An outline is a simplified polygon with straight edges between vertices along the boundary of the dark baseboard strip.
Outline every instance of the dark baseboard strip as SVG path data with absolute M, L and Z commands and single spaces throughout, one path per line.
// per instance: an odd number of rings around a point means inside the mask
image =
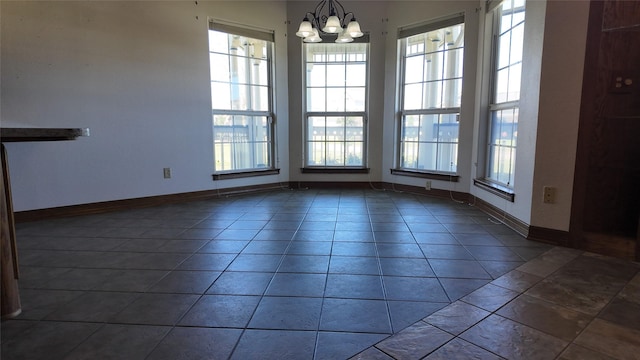
M 558 230 L 533 226 L 529 226 L 529 231 L 527 237 L 527 239 L 546 243 L 554 245 L 565 246 L 570 246 L 570 239 L 569 232 L 567 231 Z
M 57 218 L 86 215 L 97 214 L 129 209 L 140 208 L 184 202 L 211 199 L 222 197 L 282 189 L 288 189 L 289 183 L 274 183 L 268 184 L 212 190 L 173 194 L 100 202 L 34 210 L 15 212 L 15 223 L 26 222 Z
M 442 198 L 448 198 L 457 201 L 469 202 L 470 194 L 455 191 L 451 191 L 442 189 L 435 189 L 427 190 L 424 188 L 416 186 L 398 184 L 388 183 L 384 183 L 383 185 L 386 191 L 387 190 L 405 192 L 415 194 L 433 197 Z
M 475 206 L 479 209 L 503 223 L 507 226 L 521 235 L 525 237 L 529 234 L 529 230 L 530 226 L 524 222 L 518 219 L 489 203 L 479 198 L 475 198 Z

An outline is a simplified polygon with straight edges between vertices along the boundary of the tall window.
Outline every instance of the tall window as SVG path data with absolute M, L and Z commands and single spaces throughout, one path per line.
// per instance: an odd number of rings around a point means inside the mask
M 305 43 L 304 48 L 306 106 L 305 118 L 306 128 L 305 140 L 306 144 L 305 163 L 306 168 L 320 167 L 325 168 L 366 168 L 366 131 L 368 55 L 369 44 L 365 42 L 345 43 Z M 361 39 L 369 40 L 366 36 Z
M 492 39 L 493 53 L 493 63 L 491 79 L 491 92 L 489 104 L 489 131 L 487 173 L 487 179 L 512 189 L 514 185 L 514 179 L 518 126 L 524 32 L 525 12 L 525 0 L 505 0 L 493 10 L 493 35 Z
M 400 79 L 400 117 L 397 167 L 404 170 L 453 173 L 457 172 L 459 116 L 461 103 L 464 43 L 464 17 L 457 17 L 408 29 L 401 29 L 399 33 Z
M 273 34 L 249 29 L 244 29 L 211 21 L 209 35 L 210 67 L 214 144 L 214 172 L 239 172 L 266 169 L 272 169 L 274 155 L 272 101 L 272 68 Z

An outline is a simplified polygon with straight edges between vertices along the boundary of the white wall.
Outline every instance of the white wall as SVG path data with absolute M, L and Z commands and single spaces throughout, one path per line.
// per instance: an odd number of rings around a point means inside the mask
M 542 75 L 540 81 L 539 115 L 537 127 L 537 139 L 535 167 L 532 192 L 531 225 L 560 230 L 569 230 L 580 110 L 589 7 L 589 2 L 548 0 L 547 4 L 542 67 Z M 556 201 L 552 204 L 543 203 L 542 190 L 544 186 L 556 187 Z
M 282 171 L 280 175 L 218 182 L 212 181 L 213 163 L 207 29 L 207 17 L 211 17 L 276 30 L 276 77 L 278 128 L 280 138 L 286 138 L 288 130 L 286 7 L 284 2 L 123 1 L 15 2 L 1 1 L 1 50 L 2 78 L 1 121 L 4 126 L 23 124 L 44 127 L 90 127 L 91 136 L 68 142 L 7 143 L 15 210 L 19 211 L 68 205 L 257 184 L 289 181 L 287 142 L 280 142 L 278 153 Z M 172 179 L 163 179 L 163 167 L 172 167 Z

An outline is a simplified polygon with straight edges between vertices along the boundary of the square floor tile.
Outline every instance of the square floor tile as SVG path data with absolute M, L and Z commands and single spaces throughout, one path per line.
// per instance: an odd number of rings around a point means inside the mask
M 452 259 L 469 260 L 473 260 L 474 258 L 467 250 L 464 246 L 459 245 L 443 244 L 420 244 L 420 247 L 427 259 Z
M 384 299 L 384 293 L 380 276 L 368 275 L 356 275 L 334 274 L 329 274 L 327 277 L 326 287 L 324 296 L 327 297 L 361 299 Z
M 65 359 L 104 359 L 145 358 L 172 328 L 161 326 L 128 325 L 110 324 L 106 324 L 90 337 L 71 352 Z
M 352 274 L 379 275 L 380 271 L 378 259 L 374 257 L 350 256 L 331 256 L 329 267 L 329 273 Z
M 181 270 L 198 270 L 221 271 L 226 269 L 236 256 L 235 254 L 211 254 L 204 253 L 200 254 L 195 254 L 190 257 L 177 267 Z
M 228 267 L 228 271 L 241 271 L 264 272 L 272 272 L 276 270 L 281 260 L 282 255 L 273 255 L 251 254 L 240 254 L 234 259 Z
M 569 342 L 573 341 L 576 337 L 589 323 L 593 319 L 590 316 L 535 298 L 525 295 L 521 295 L 497 311 L 497 314 L 539 330 Z
M 446 302 L 432 302 L 410 301 L 401 301 L 389 300 L 388 303 L 392 324 L 393 332 L 395 333 L 421 320 L 436 311 L 449 304 Z
M 445 332 L 429 324 L 423 322 L 419 322 L 386 339 L 377 344 L 376 347 L 381 350 L 397 359 L 420 359 L 449 341 L 454 337 L 450 334 Z
M 386 294 L 386 298 L 390 300 L 407 300 L 416 301 L 439 302 L 449 302 L 449 299 L 437 278 L 410 277 L 384 276 L 383 278 Z
M 423 359 L 428 360 L 461 360 L 472 359 L 495 360 L 500 360 L 502 358 L 480 347 L 458 338 L 457 338 L 450 341 Z
M 328 270 L 330 256 L 298 255 L 285 255 L 283 258 L 281 263 L 277 270 L 279 272 L 302 273 L 319 273 L 326 274 Z
M 223 327 L 238 328 L 245 327 L 249 321 L 260 299 L 259 296 L 209 295 L 203 295 L 179 322 L 179 326 Z
M 323 297 L 325 285 L 327 274 L 309 274 L 287 273 L 277 273 L 274 277 L 266 292 L 266 295 L 275 296 L 298 296 Z
M 635 359 L 640 353 L 640 331 L 614 324 L 605 320 L 595 319 L 578 337 L 575 341 L 576 344 L 612 357 L 618 359 Z
M 359 352 L 364 348 L 371 346 L 378 342 L 387 336 L 383 334 L 352 333 L 336 332 L 319 332 L 317 341 L 316 352 L 314 359 L 319 360 L 324 360 L 347 359 Z
M 385 301 L 381 300 L 341 299 L 330 299 L 328 298 L 324 300 L 320 324 L 320 330 L 325 331 L 358 332 L 388 334 L 392 333 L 389 315 Z
M 477 261 L 467 260 L 453 260 L 429 259 L 429 263 L 437 277 L 452 278 L 479 279 L 492 279 L 491 277 Z
M 176 327 L 165 337 L 150 355 L 145 359 L 152 360 L 196 359 L 227 359 L 231 354 L 243 330 L 237 329 L 203 328 L 181 327 Z
M 273 276 L 273 273 L 257 272 L 232 272 L 228 271 L 223 273 L 219 276 L 211 287 L 207 290 L 206 294 L 235 295 L 263 295 L 269 283 Z
M 317 330 L 319 321 L 322 302 L 322 298 L 286 297 L 263 297 L 258 306 L 248 326 L 249 328 L 266 329 L 301 330 Z
M 492 313 L 461 301 L 456 301 L 426 317 L 424 321 L 452 334 L 457 335 L 465 331 Z
M 150 288 L 148 291 L 154 293 L 174 293 L 197 294 L 203 294 L 221 273 L 218 271 L 172 271 Z
M 412 258 L 380 258 L 379 260 L 383 275 L 396 276 L 406 276 L 429 277 L 435 277 L 435 275 L 426 259 Z
M 56 320 L 86 322 L 107 322 L 141 295 L 138 293 L 102 292 L 86 292 L 70 302 L 60 307 L 55 311 L 46 317 L 47 320 Z
M 103 324 L 89 323 L 56 322 L 50 321 L 39 322 L 22 332 L 21 331 L 20 337 L 6 342 L 3 340 L 1 349 L 2 357 L 8 359 L 27 359 L 31 360 L 42 359 L 63 359 L 72 350 L 81 343 L 102 326 Z M 2 331 L 5 332 L 5 322 L 2 325 Z
M 460 335 L 462 339 L 488 350 L 505 358 L 512 359 L 552 359 L 559 355 L 569 343 L 567 342 L 526 326 L 496 315 L 491 315 Z M 522 346 L 523 339 L 526 339 L 527 346 Z
M 267 330 L 253 330 L 249 329 L 244 332 L 231 358 L 239 360 L 251 359 L 274 360 L 287 360 L 312 359 L 316 340 L 316 331 Z
M 155 325 L 174 325 L 191 307 L 199 298 L 199 295 L 185 294 L 161 294 L 147 293 L 140 296 L 109 321 L 116 323 L 144 324 Z

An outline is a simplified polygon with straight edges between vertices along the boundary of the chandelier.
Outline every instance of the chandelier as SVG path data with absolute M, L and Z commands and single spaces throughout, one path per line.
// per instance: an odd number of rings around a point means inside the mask
M 352 42 L 354 38 L 363 36 L 359 23 L 356 21 L 355 16 L 352 12 L 346 12 L 341 4 L 336 0 L 323 0 L 319 2 L 313 13 L 307 12 L 296 33 L 297 36 L 303 38 L 303 41 L 312 43 L 321 42 L 320 32 L 327 34 L 337 34 L 336 43 L 343 43 Z M 322 14 L 324 10 L 327 14 Z M 351 19 L 348 23 L 346 19 Z

